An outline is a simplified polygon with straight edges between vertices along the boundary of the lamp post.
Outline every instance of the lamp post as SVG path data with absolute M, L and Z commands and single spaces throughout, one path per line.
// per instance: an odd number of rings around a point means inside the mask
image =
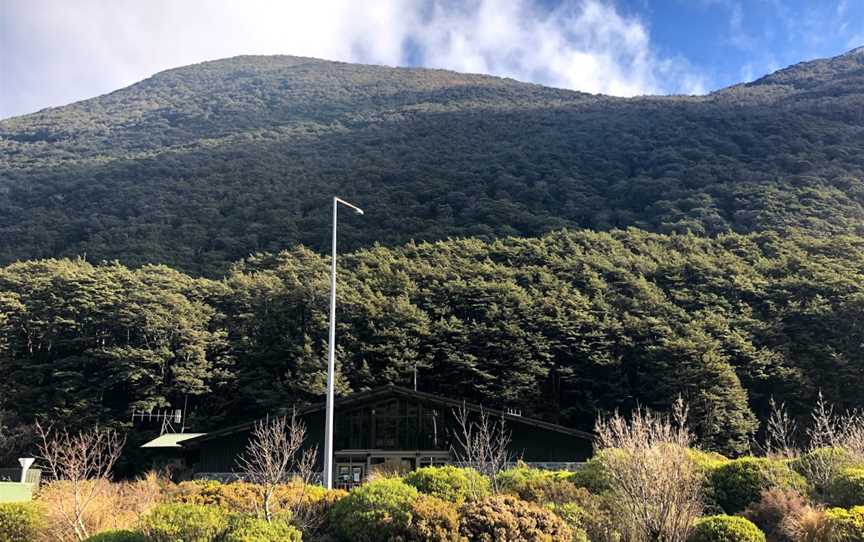
M 331 277 L 330 320 L 328 348 L 328 363 L 326 409 L 324 460 L 324 484 L 327 489 L 333 489 L 333 429 L 334 407 L 335 363 L 335 336 L 336 314 L 336 292 L 337 224 L 338 204 L 342 204 L 353 209 L 358 214 L 362 215 L 363 211 L 358 207 L 337 197 L 333 197 L 333 206 Z

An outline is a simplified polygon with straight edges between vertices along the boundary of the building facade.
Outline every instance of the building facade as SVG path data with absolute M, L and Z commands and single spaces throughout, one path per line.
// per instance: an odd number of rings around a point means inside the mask
M 376 471 L 404 472 L 425 466 L 450 464 L 458 461 L 460 448 L 457 437 L 461 430 L 457 415 L 463 411 L 475 422 L 485 413 L 495 422 L 503 421 L 511 437 L 510 453 L 513 459 L 543 467 L 570 468 L 591 456 L 593 436 L 589 433 L 507 412 L 482 408 L 478 405 L 394 386 L 386 386 L 372 390 L 353 394 L 336 399 L 334 417 L 334 480 L 337 486 L 348 487 L 360 483 Z M 197 477 L 230 478 L 237 469 L 237 459 L 248 444 L 254 421 L 182 440 L 180 444 L 190 457 Z M 319 452 L 317 469 L 322 470 L 325 404 L 321 403 L 296 410 L 296 415 L 304 422 L 307 429 L 305 447 L 316 447 Z

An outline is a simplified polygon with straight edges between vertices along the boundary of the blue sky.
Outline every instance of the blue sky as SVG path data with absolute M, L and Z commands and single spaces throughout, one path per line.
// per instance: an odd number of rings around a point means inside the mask
M 433 67 L 494 74 L 559 87 L 624 96 L 644 94 L 701 93 L 755 78 L 799 61 L 836 55 L 864 44 L 864 0 L 368 0 L 317 0 L 313 2 L 283 0 L 0 0 L 0 119 L 95 96 L 126 86 L 167 68 L 242 54 L 292 54 L 346 61 Z

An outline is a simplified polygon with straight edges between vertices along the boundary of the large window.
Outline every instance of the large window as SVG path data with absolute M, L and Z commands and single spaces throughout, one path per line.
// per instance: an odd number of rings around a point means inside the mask
M 336 448 L 341 449 L 419 450 L 449 450 L 449 444 L 444 427 L 441 411 L 429 406 L 403 400 L 394 399 L 356 408 L 343 413 L 337 413 L 336 437 Z

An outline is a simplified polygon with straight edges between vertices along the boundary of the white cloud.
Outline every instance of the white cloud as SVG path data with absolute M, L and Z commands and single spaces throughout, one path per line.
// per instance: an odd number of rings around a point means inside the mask
M 657 55 L 644 22 L 620 14 L 613 5 L 596 0 L 572 0 L 550 11 L 525 0 L 377 0 L 369 2 L 350 0 L 318 0 L 314 2 L 283 0 L 74 0 L 0 0 L 0 82 L 2 93 L 0 118 L 101 94 L 132 83 L 166 68 L 242 54 L 293 54 L 337 60 L 402 65 L 416 59 L 423 66 L 493 74 L 561 87 L 626 96 L 645 93 L 704 92 L 704 80 L 683 60 Z M 410 41 L 413 51 L 405 50 Z

